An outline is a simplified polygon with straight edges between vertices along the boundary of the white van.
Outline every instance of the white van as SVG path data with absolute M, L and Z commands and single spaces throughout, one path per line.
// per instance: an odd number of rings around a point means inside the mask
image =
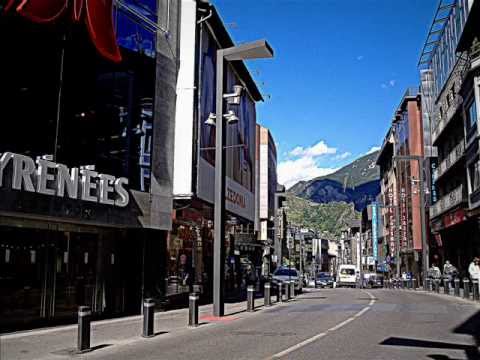
M 347 286 L 348 287 L 356 287 L 357 281 L 357 270 L 355 265 L 352 265 L 344 264 L 339 266 L 337 280 L 337 287 Z

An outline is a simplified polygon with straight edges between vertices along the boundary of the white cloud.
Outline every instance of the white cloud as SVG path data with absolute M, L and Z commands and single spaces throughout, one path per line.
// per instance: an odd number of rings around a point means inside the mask
M 390 87 L 394 87 L 396 84 L 396 80 L 394 79 L 389 80 L 388 82 L 380 84 L 381 88 L 385 89 Z
M 359 61 L 363 60 L 364 58 L 364 56 L 362 55 L 358 55 L 356 59 Z
M 297 157 L 302 156 L 315 157 L 328 154 L 335 154 L 338 149 L 330 147 L 322 140 L 317 143 L 309 147 L 304 148 L 300 146 L 295 147 L 289 154 L 292 156 Z
M 312 156 L 304 156 L 297 159 L 282 161 L 284 162 L 279 163 L 277 170 L 278 174 L 279 183 L 284 184 L 288 188 L 300 181 L 308 180 L 335 172 L 337 168 L 323 168 L 318 165 Z
M 336 155 L 335 158 L 337 160 L 342 160 L 347 158 L 351 156 L 352 155 L 351 152 L 344 152 L 344 153 Z
M 365 155 L 367 155 L 377 151 L 381 149 L 381 147 L 379 146 L 372 146 Z

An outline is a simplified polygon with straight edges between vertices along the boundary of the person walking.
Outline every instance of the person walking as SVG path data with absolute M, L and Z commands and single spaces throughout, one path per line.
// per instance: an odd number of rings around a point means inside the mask
M 478 257 L 474 257 L 474 258 L 470 264 L 468 270 L 471 281 L 476 280 L 480 282 L 480 267 L 479 262 L 480 264 L 480 260 Z

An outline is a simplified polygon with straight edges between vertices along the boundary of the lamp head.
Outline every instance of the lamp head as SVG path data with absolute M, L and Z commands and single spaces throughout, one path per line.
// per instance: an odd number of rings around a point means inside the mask
M 211 113 L 210 113 L 206 121 L 205 122 L 206 125 L 212 126 L 216 126 L 216 118 L 215 114 Z
M 238 123 L 239 119 L 235 113 L 231 110 L 230 109 L 226 115 L 225 113 L 225 117 L 229 125 L 230 124 L 234 124 Z

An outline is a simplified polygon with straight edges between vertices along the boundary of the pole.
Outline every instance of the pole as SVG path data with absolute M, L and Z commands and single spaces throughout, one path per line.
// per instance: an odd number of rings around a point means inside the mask
M 222 50 L 217 50 L 216 77 L 216 137 L 215 160 L 215 188 L 214 211 L 214 264 L 213 275 L 214 279 L 213 290 L 213 315 L 219 317 L 224 315 L 224 265 L 225 217 L 225 135 L 225 123 L 223 120 L 223 112 L 224 64 L 224 55 Z
M 363 268 L 362 270 L 363 264 L 363 259 L 362 240 L 363 235 L 362 237 L 363 225 L 362 227 L 363 219 L 363 215 L 361 215 L 360 223 L 360 227 L 359 246 L 360 254 L 359 252 L 360 262 L 359 276 L 360 284 L 360 288 L 363 288 Z
M 420 189 L 419 193 L 420 197 L 420 218 L 421 222 L 422 244 L 422 255 L 423 275 L 422 280 L 424 280 L 428 271 L 429 265 L 429 252 L 427 240 L 426 220 L 425 215 L 425 200 L 424 177 L 424 165 L 423 160 L 420 156 L 419 158 L 417 158 L 419 165 L 419 183 Z

